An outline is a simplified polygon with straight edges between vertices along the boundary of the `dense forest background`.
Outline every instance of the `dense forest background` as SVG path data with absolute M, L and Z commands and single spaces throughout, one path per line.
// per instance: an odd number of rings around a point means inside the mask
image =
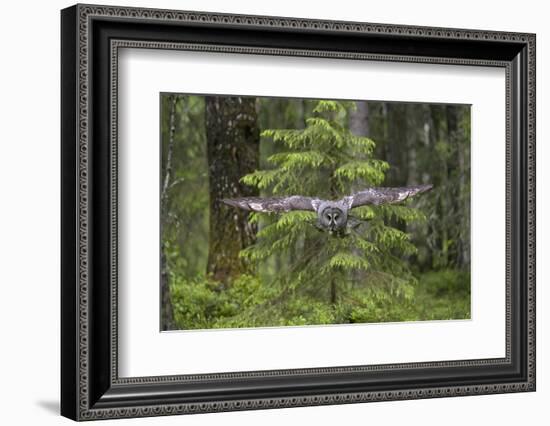
M 161 326 L 163 330 L 374 322 L 461 319 L 470 318 L 470 106 L 460 105 L 377 102 L 161 94 Z M 221 204 L 221 198 L 299 194 L 335 199 L 369 186 L 406 186 L 431 182 L 435 189 L 399 205 L 357 208 L 352 212 L 366 222 L 348 237 L 338 238 L 318 231 L 311 224 L 316 215 L 309 212 L 293 212 L 282 215 L 252 214 Z

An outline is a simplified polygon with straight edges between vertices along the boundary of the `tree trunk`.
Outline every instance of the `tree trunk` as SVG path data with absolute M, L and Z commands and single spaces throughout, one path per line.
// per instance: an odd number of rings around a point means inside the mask
M 423 145 L 422 151 L 424 152 L 425 158 L 420 176 L 423 182 L 427 182 L 433 184 L 434 188 L 431 195 L 433 201 L 429 203 L 428 208 L 425 212 L 429 218 L 427 224 L 429 230 L 426 241 L 428 249 L 426 255 L 426 259 L 423 266 L 428 269 L 432 269 L 439 266 L 440 238 L 441 221 L 440 216 L 440 204 L 439 199 L 442 192 L 438 157 L 436 156 L 437 128 L 433 106 L 428 104 L 423 104 L 421 113 L 423 125 L 421 138 Z
M 369 136 L 369 109 L 367 101 L 357 101 L 356 103 L 357 109 L 350 112 L 349 123 L 349 128 L 352 133 L 357 136 Z
M 464 136 L 460 123 L 462 118 L 460 112 L 456 106 L 446 106 L 446 113 L 449 145 L 452 147 L 453 156 L 451 160 L 455 169 L 454 173 L 457 183 L 453 189 L 452 203 L 454 212 L 464 212 L 457 218 L 459 223 L 456 229 L 454 238 L 456 241 L 452 255 L 455 265 L 461 267 L 466 264 L 468 255 L 466 255 L 469 235 L 469 221 L 467 221 L 469 214 L 468 197 L 465 196 L 465 159 L 463 142 Z
M 175 122 L 177 99 L 176 95 L 169 96 L 169 133 L 167 151 L 164 166 L 164 173 L 161 192 L 161 226 L 165 226 L 168 218 L 168 191 L 172 177 L 172 157 L 174 148 Z M 173 309 L 170 291 L 169 278 L 169 274 L 164 245 L 161 250 L 161 330 L 169 330 L 174 328 L 174 320 Z
M 209 249 L 207 273 L 212 274 L 214 279 L 226 285 L 230 284 L 231 280 L 245 271 L 246 267 L 238 257 L 240 250 L 255 242 L 256 227 L 248 223 L 248 213 L 223 204 L 221 200 L 225 198 L 247 197 L 257 195 L 256 190 L 246 186 L 239 181 L 241 177 L 257 169 L 259 164 L 259 129 L 257 123 L 256 98 L 207 96 L 206 101 L 206 129 L 209 176 L 210 206 Z
M 387 103 L 386 112 L 387 110 L 387 131 L 386 160 L 389 164 L 390 168 L 387 174 L 389 184 L 393 186 L 404 186 L 407 182 L 407 154 L 406 150 L 402 149 L 402 142 L 407 138 L 406 104 Z
M 336 282 L 334 278 L 331 279 L 330 288 L 330 302 L 332 305 L 336 305 L 337 299 L 337 286 Z
M 460 143 L 458 156 L 460 179 L 459 186 L 461 199 L 463 203 L 464 211 L 461 217 L 461 225 L 462 247 L 461 256 L 462 266 L 470 266 L 470 212 L 471 206 L 470 195 L 467 187 L 470 181 L 468 173 L 470 169 L 470 139 L 469 128 L 465 129 L 465 122 L 469 123 L 469 119 L 465 120 L 470 114 L 471 108 L 463 108 L 459 128 Z
M 418 111 L 418 105 L 406 105 L 407 111 L 406 115 L 407 125 L 407 129 L 405 137 L 406 138 L 407 154 L 407 185 L 410 186 L 420 183 L 418 175 L 417 158 L 417 132 L 415 131 L 417 128 L 417 123 L 422 121 L 417 119 Z
M 441 188 L 438 202 L 440 223 L 441 224 L 439 238 L 440 236 L 439 247 L 440 247 L 439 266 L 444 268 L 449 265 L 449 251 L 450 237 L 449 233 L 450 223 L 450 204 L 449 199 L 451 189 L 449 183 L 449 174 L 447 155 L 445 151 L 439 153 L 438 161 L 439 165 L 439 184 Z M 446 118 L 445 111 L 439 106 L 435 105 L 431 107 L 436 139 L 441 145 L 448 135 L 443 134 L 443 130 L 447 127 L 448 123 L 445 123 Z

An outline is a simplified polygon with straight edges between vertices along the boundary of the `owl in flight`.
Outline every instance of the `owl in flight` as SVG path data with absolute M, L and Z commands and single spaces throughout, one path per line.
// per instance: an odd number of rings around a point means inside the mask
M 399 203 L 411 197 L 432 189 L 432 184 L 415 186 L 386 188 L 382 187 L 373 187 L 360 191 L 336 201 L 325 200 L 317 198 L 296 195 L 284 197 L 248 197 L 222 200 L 225 204 L 249 211 L 283 213 L 295 210 L 314 211 L 317 215 L 317 221 L 315 225 L 319 230 L 327 231 L 331 234 L 344 235 L 351 229 L 357 227 L 362 221 L 353 217 L 349 213 L 353 208 L 368 205 L 378 205 Z

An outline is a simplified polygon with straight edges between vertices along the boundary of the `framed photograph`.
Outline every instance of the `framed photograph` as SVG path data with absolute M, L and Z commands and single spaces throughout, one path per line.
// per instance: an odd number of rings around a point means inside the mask
M 84 420 L 535 391 L 535 34 L 531 34 L 86 5 L 76 5 L 61 11 L 62 91 L 62 154 L 61 413 L 74 420 Z

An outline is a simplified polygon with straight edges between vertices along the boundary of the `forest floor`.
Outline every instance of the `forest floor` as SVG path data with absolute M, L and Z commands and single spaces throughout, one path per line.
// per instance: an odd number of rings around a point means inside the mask
M 452 270 L 441 270 L 443 271 L 430 272 L 423 274 L 419 277 L 413 302 L 410 308 L 412 316 L 422 320 L 461 319 L 471 319 L 470 278 L 469 274 L 457 272 Z

